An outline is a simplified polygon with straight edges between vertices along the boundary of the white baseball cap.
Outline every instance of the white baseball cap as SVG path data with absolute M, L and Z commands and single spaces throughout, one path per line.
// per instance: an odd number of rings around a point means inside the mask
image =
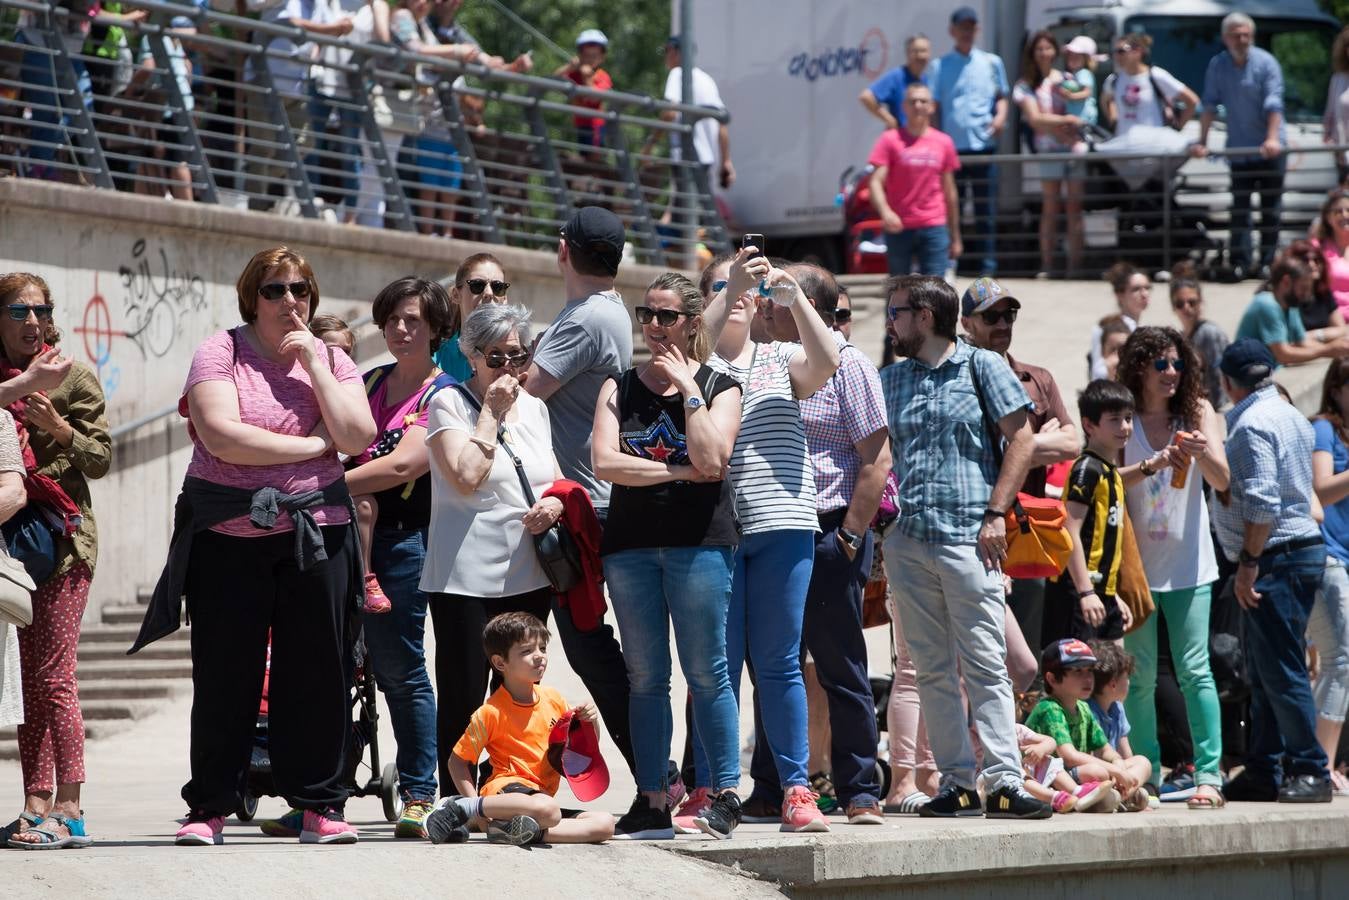
M 1097 49 L 1097 44 L 1093 39 L 1085 35 L 1079 35 L 1075 37 L 1063 47 L 1064 52 L 1069 52 L 1089 56 L 1095 56 Z
M 586 29 L 576 38 L 576 45 L 578 48 L 586 44 L 595 44 L 607 48 L 609 41 L 604 32 L 598 29 Z

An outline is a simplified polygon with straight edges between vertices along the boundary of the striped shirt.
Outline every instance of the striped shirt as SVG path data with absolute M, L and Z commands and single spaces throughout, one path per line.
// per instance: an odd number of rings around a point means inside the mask
M 749 368 L 737 366 L 714 354 L 706 365 L 745 384 L 741 424 L 730 462 L 731 481 L 736 491 L 736 512 L 744 535 L 777 530 L 798 529 L 817 531 L 816 492 L 801 413 L 790 379 L 790 363 L 803 349 L 797 344 L 775 342 L 756 344 Z
M 1118 574 L 1121 560 L 1124 487 L 1117 466 L 1087 449 L 1073 464 L 1065 491 L 1065 502 L 1082 504 L 1086 509 L 1079 536 L 1093 586 L 1101 598 L 1110 599 L 1116 597 Z

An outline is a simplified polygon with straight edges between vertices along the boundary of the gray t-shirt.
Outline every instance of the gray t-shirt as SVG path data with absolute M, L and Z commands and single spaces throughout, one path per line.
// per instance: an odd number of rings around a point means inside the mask
M 606 380 L 630 368 L 633 345 L 631 320 L 620 296 L 616 291 L 604 291 L 567 303 L 554 322 L 539 338 L 534 361 L 542 369 L 559 381 L 562 385 L 547 401 L 551 423 L 554 451 L 564 476 L 585 485 L 596 507 L 608 507 L 610 485 L 599 480 L 592 471 L 591 442 L 595 410 L 600 389 Z

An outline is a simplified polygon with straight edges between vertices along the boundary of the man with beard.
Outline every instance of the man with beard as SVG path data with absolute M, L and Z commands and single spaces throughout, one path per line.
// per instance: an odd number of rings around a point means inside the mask
M 942 817 L 984 815 L 993 818 L 1048 818 L 1051 806 L 1024 793 L 1020 755 L 1015 738 L 1013 693 L 1006 663 L 1005 609 L 1001 567 L 1007 551 L 1005 516 L 1031 465 L 1035 439 L 1029 417 L 1033 405 L 1024 387 L 1001 356 L 955 339 L 959 302 L 954 290 L 938 277 L 900 276 L 887 281 L 887 318 L 898 356 L 908 357 L 880 373 L 902 515 L 884 550 L 896 595 L 896 605 L 918 675 L 918 687 L 937 768 L 943 773 L 941 790 L 918 814 Z M 976 791 L 975 759 L 960 691 L 962 674 L 983 753 L 986 806 Z M 1000 455 L 988 420 L 994 422 L 1005 447 Z
M 1315 276 L 1310 267 L 1290 254 L 1284 253 L 1275 261 L 1264 289 L 1257 293 L 1243 315 L 1234 339 L 1253 338 L 1262 342 L 1269 348 L 1278 365 L 1297 365 L 1321 358 L 1336 358 L 1349 354 L 1349 338 L 1339 337 L 1329 341 L 1309 341 L 1299 308 L 1313 300 Z

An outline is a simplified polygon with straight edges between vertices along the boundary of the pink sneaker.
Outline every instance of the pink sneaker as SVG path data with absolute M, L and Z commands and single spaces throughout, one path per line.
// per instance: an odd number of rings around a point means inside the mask
M 1075 796 L 1069 792 L 1060 790 L 1055 793 L 1051 803 L 1052 808 L 1054 813 L 1059 814 L 1068 813 L 1074 810 L 1076 802 Z
M 303 844 L 350 844 L 358 842 L 358 833 L 337 813 L 329 809 L 321 813 L 311 810 L 304 810 L 303 827 L 298 841 Z
M 369 572 L 364 575 L 366 597 L 363 612 L 370 614 L 382 614 L 390 612 L 392 604 L 390 600 L 383 590 L 373 572 Z
M 1110 790 L 1110 784 L 1092 781 L 1081 784 L 1075 795 L 1076 801 L 1074 809 L 1079 812 L 1086 812 L 1103 800 L 1108 797 Z
M 181 846 L 223 845 L 224 818 L 220 816 L 210 816 L 194 812 L 189 814 L 187 821 L 176 833 L 175 844 Z
M 699 787 L 687 795 L 683 804 L 673 817 L 673 826 L 676 834 L 700 834 L 700 829 L 694 820 L 705 813 L 712 805 L 712 799 L 709 789 L 704 787 Z
M 788 788 L 785 794 L 782 810 L 782 823 L 779 831 L 792 833 L 815 832 L 829 832 L 828 820 L 816 804 L 820 796 L 804 785 L 796 785 Z

